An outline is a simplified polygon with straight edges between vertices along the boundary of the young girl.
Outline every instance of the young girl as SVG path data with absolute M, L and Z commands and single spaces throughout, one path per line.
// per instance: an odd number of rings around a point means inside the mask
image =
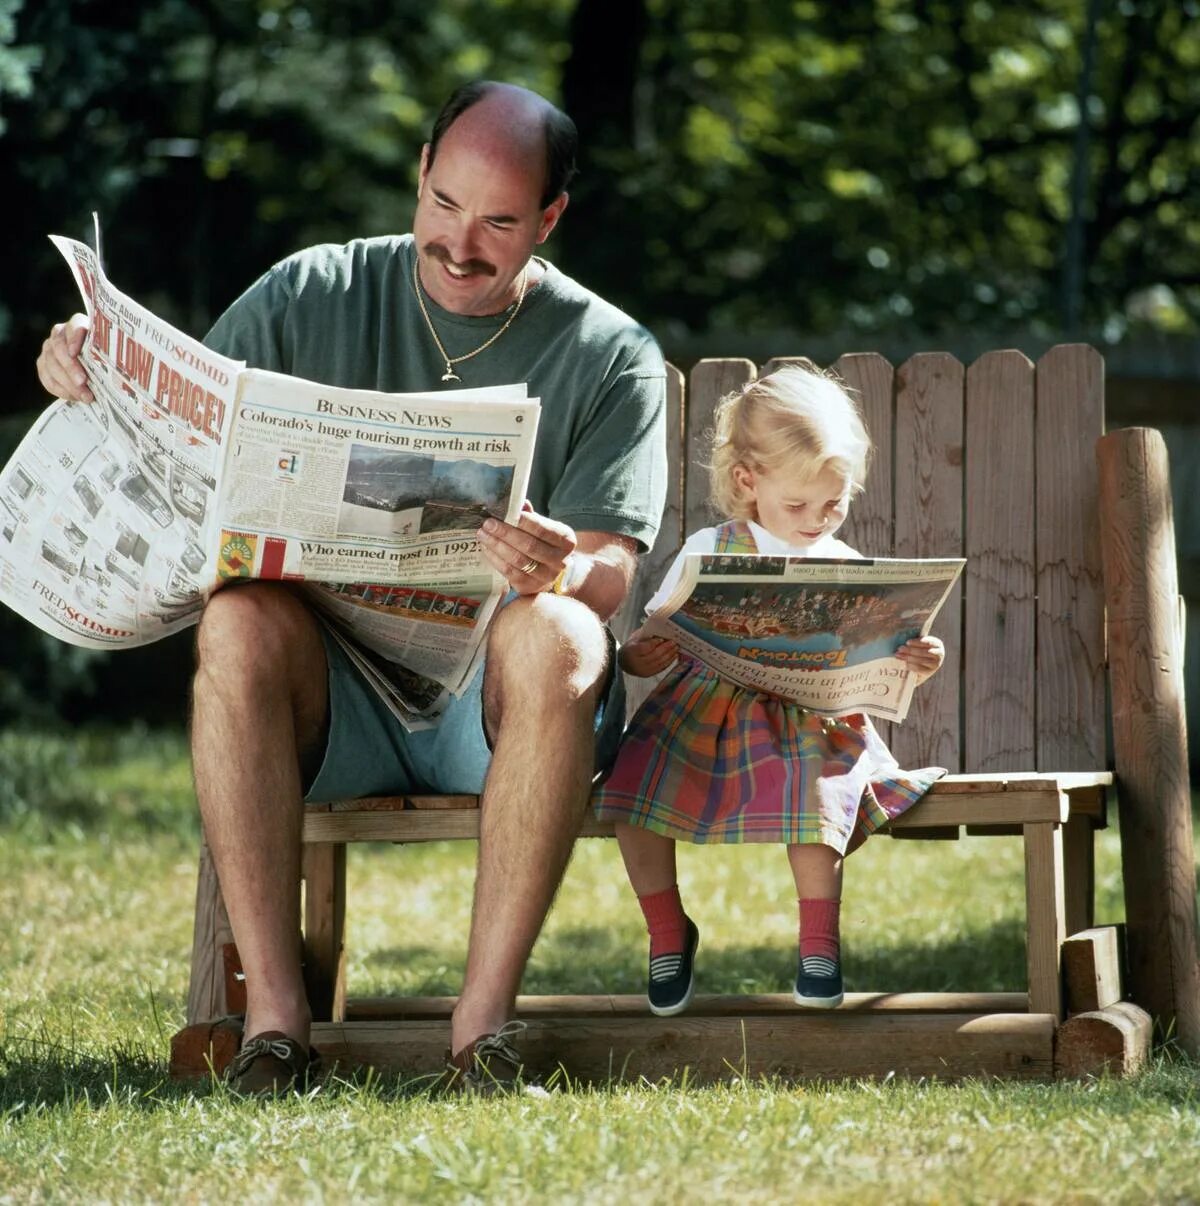
M 626 733 L 614 769 L 595 799 L 598 817 L 614 821 L 625 866 L 645 917 L 650 937 L 648 997 L 652 1012 L 665 1017 L 684 1010 L 692 997 L 698 928 L 683 910 L 676 878 L 675 842 L 771 841 L 785 843 L 799 901 L 799 964 L 793 995 L 797 1005 L 834 1008 L 844 999 L 838 931 L 843 855 L 919 799 L 944 769 L 902 772 L 868 719 L 860 714 L 838 719 L 822 717 L 783 699 L 734 684 L 679 651 L 676 643 L 637 630 L 621 651 L 620 665 L 633 676 L 653 676 L 675 664 L 638 711 Z M 848 512 L 851 497 L 862 490 L 871 445 L 856 403 L 837 380 L 806 364 L 782 368 L 724 400 L 718 408 L 711 470 L 713 502 L 729 520 L 691 535 L 647 609 L 655 610 L 677 585 L 686 552 L 856 558 L 862 556 L 834 536 Z M 942 641 L 929 637 L 911 640 L 896 652 L 919 682 L 931 676 L 945 659 Z

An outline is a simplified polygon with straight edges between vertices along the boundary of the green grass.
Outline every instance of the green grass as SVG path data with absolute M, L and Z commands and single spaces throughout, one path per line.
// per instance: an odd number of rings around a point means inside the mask
M 547 1101 L 446 1101 L 412 1085 L 374 1078 L 327 1086 L 312 1098 L 263 1105 L 232 1100 L 219 1086 L 181 1087 L 166 1079 L 167 1040 L 183 1019 L 195 870 L 196 818 L 184 746 L 178 735 L 136 731 L 63 737 L 0 735 L 0 1201 L 390 1200 L 781 1201 L 798 1197 L 829 1202 L 1180 1202 L 1200 1200 L 1200 1082 L 1196 1065 L 1166 1050 L 1137 1078 L 1054 1085 L 897 1082 L 803 1086 L 753 1082 L 708 1089 L 648 1084 L 559 1092 Z M 1015 839 L 967 839 L 951 844 L 876 840 L 848 862 L 843 927 L 850 990 L 1021 989 L 1023 982 L 1021 853 Z M 355 847 L 350 851 L 349 980 L 354 994 L 453 993 L 461 979 L 472 878 L 472 847 L 440 843 L 425 848 Z M 779 848 L 746 847 L 681 851 L 681 886 L 704 932 L 699 988 L 707 992 L 784 991 L 794 970 L 794 892 Z M 613 842 L 582 842 L 526 976 L 526 992 L 636 992 L 641 990 L 645 941 Z M 1121 918 L 1118 838 L 1112 828 L 1098 836 L 1098 918 Z

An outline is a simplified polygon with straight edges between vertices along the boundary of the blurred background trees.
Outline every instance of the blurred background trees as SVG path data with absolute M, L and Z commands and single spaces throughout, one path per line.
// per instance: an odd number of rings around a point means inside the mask
M 0 278 L 0 360 L 8 388 L 0 407 L 0 453 L 4 456 L 43 401 L 32 366 L 48 327 L 78 307 L 70 277 L 46 234 L 90 238 L 90 211 L 101 214 L 108 271 L 119 287 L 197 336 L 257 274 L 283 255 L 310 242 L 409 229 L 419 151 L 440 102 L 457 83 L 481 76 L 521 82 L 562 103 L 579 124 L 584 154 L 569 213 L 547 251 L 560 266 L 649 325 L 679 365 L 705 354 L 767 355 L 832 341 L 841 350 L 949 347 L 976 331 L 991 345 L 1083 337 L 1113 349 L 1143 333 L 1196 336 L 1200 312 L 1200 0 L 754 0 L 144 0 L 133 6 L 86 0 L 0 0 L 0 183 L 5 197 L 6 263 Z M 0 712 L 26 689 L 40 657 L 0 665 Z M 65 700 L 92 662 L 69 651 L 55 654 Z M 4 616 L 0 636 L 10 648 L 17 628 Z

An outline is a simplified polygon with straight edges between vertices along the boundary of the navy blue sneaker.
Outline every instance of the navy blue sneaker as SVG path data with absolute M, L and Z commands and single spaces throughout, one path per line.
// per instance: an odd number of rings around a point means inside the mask
M 694 988 L 694 959 L 699 940 L 698 929 L 691 920 L 687 919 L 685 946 L 683 951 L 650 958 L 647 995 L 651 1012 L 658 1016 L 672 1016 L 685 1010 L 692 999 Z
M 808 1008 L 836 1008 L 844 1000 L 843 979 L 839 961 L 822 956 L 809 956 L 801 958 L 794 989 L 793 997 L 795 1004 Z

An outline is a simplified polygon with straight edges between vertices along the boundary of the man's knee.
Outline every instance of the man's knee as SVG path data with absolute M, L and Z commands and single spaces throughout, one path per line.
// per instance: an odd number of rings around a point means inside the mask
M 594 699 L 608 672 L 609 642 L 603 624 L 589 607 L 572 599 L 544 594 L 515 600 L 498 614 L 489 633 L 487 656 L 488 696 L 496 689 L 506 696 L 516 692 L 553 706 Z
M 315 663 L 324 663 L 319 629 L 311 612 L 288 588 L 268 583 L 249 583 L 221 589 L 209 599 L 202 615 L 196 638 L 196 655 L 198 678 L 211 671 L 224 678 L 240 676 L 246 682 L 259 678 L 302 675 Z

